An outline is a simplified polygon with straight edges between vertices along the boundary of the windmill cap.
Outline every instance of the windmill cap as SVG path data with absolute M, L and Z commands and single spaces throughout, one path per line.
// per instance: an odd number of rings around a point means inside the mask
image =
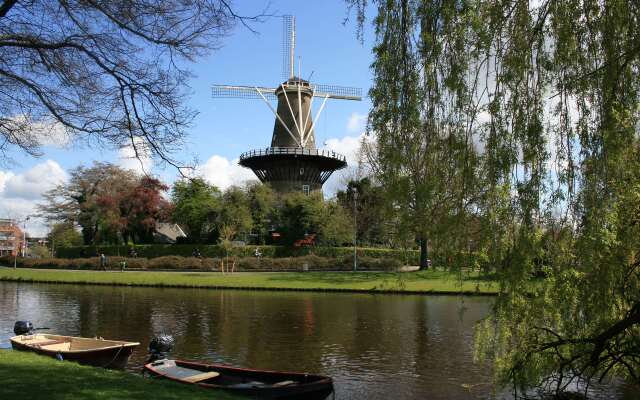
M 296 84 L 304 86 L 308 86 L 310 85 L 309 81 L 298 77 L 292 77 L 282 83 L 285 84 Z

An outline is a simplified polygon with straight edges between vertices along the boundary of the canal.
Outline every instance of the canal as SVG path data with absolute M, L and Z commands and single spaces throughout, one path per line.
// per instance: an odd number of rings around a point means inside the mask
M 473 325 L 488 314 L 493 300 L 489 297 L 390 295 L 185 289 L 139 288 L 16 283 L 0 282 L 0 346 L 8 347 L 14 320 L 30 320 L 37 326 L 48 326 L 52 332 L 68 335 L 132 340 L 143 343 L 130 360 L 131 367 L 141 366 L 146 359 L 146 346 L 154 333 L 167 332 L 177 338 L 172 357 L 264 369 L 303 371 L 329 375 L 334 378 L 337 399 L 459 399 L 510 398 L 509 392 L 496 392 L 491 384 L 491 366 L 473 361 Z M 619 389 L 607 388 L 601 395 L 627 398 Z

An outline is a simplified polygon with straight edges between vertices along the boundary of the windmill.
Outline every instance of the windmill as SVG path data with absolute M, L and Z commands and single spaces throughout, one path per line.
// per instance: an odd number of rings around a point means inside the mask
M 295 18 L 291 16 L 283 16 L 283 82 L 276 87 L 212 85 L 212 98 L 260 99 L 264 101 L 274 115 L 275 120 L 270 147 L 244 152 L 240 157 L 239 164 L 252 170 L 262 182 L 270 184 L 278 192 L 301 191 L 308 193 L 320 189 L 333 172 L 346 167 L 346 157 L 335 152 L 316 148 L 314 129 L 328 99 L 350 100 L 361 101 L 362 92 L 361 88 L 316 84 L 295 75 L 294 68 L 295 38 Z M 316 115 L 312 116 L 313 100 L 320 97 L 322 102 Z M 277 108 L 270 103 L 277 100 Z

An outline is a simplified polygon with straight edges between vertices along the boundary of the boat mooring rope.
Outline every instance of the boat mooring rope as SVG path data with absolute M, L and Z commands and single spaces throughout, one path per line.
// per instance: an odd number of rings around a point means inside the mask
M 112 360 L 107 363 L 107 364 L 102 367 L 105 368 L 106 368 L 114 362 L 122 350 L 125 346 L 124 344 L 122 345 L 121 345 L 118 351 L 112 359 Z

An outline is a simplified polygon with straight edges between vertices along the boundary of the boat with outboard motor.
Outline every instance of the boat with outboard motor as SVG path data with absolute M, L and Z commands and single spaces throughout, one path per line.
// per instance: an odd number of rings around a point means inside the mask
M 326 376 L 303 373 L 274 371 L 240 368 L 219 364 L 210 364 L 188 361 L 162 359 L 145 365 L 144 370 L 153 376 L 167 379 L 183 383 L 195 384 L 205 389 L 217 389 L 240 395 L 264 399 L 291 399 L 319 400 L 327 398 L 333 391 L 333 385 L 332 378 Z
M 32 323 L 25 321 L 18 321 L 14 327 L 15 336 L 10 338 L 11 345 L 15 350 L 29 351 L 63 360 L 75 361 L 81 364 L 113 369 L 121 369 L 125 367 L 133 351 L 141 343 L 116 340 L 106 340 L 102 338 L 86 338 L 51 334 L 35 333 Z
M 241 368 L 220 364 L 212 364 L 190 361 L 167 359 L 167 355 L 173 347 L 175 341 L 171 335 L 161 334 L 152 339 L 149 344 L 150 359 L 144 367 L 143 372 L 155 377 L 167 379 L 183 383 L 194 384 L 207 389 L 217 389 L 245 396 L 263 399 L 288 399 L 321 400 L 327 398 L 334 391 L 332 378 L 326 376 L 294 372 L 286 372 Z

